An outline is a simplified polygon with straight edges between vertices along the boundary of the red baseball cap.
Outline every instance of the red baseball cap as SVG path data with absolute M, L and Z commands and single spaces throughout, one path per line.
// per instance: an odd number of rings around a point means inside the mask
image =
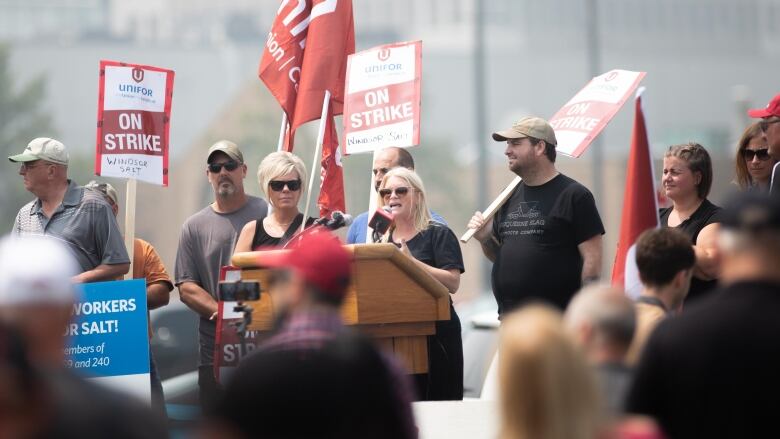
M 288 268 L 296 271 L 308 282 L 314 285 L 322 292 L 338 297 L 343 297 L 351 277 L 352 255 L 343 246 L 339 239 L 328 231 L 313 230 L 304 232 L 303 236 L 294 239 L 289 250 L 266 251 L 256 260 L 260 266 L 272 268 Z
M 750 109 L 747 114 L 752 118 L 765 118 L 775 116 L 780 118 L 780 94 L 777 94 L 767 105 L 765 108 L 757 109 Z

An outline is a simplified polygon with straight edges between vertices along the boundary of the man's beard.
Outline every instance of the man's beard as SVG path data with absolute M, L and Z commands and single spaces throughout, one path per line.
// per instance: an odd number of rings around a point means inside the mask
M 228 180 L 224 180 L 219 183 L 217 191 L 217 195 L 221 197 L 228 197 L 234 195 L 236 192 L 236 186 L 232 182 Z M 229 183 L 225 185 L 222 183 Z

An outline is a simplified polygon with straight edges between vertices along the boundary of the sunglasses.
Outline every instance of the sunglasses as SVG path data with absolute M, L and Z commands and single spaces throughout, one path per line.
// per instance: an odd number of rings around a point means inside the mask
M 766 133 L 768 129 L 770 124 L 774 124 L 775 123 L 780 122 L 780 119 L 775 119 L 771 120 L 763 120 L 759 122 L 759 126 L 762 132 Z
M 272 180 L 269 182 L 269 186 L 273 191 L 278 192 L 282 191 L 286 185 L 290 191 L 298 191 L 301 187 L 301 182 L 300 178 L 295 180 L 290 180 L 286 181 L 280 180 Z
M 240 165 L 240 163 L 234 160 L 230 160 L 222 163 L 209 163 L 208 168 L 209 172 L 214 173 L 219 173 L 223 167 L 229 172 L 235 171 Z
M 394 193 L 400 197 L 405 196 L 409 192 L 409 188 L 404 186 L 403 186 L 392 189 L 387 188 L 379 190 L 379 194 L 382 198 L 386 198 L 390 196 Z
M 749 162 L 751 161 L 756 157 L 761 161 L 768 160 L 770 157 L 768 153 L 768 149 L 764 148 L 765 149 L 752 150 L 748 149 L 744 149 L 742 152 L 744 159 Z

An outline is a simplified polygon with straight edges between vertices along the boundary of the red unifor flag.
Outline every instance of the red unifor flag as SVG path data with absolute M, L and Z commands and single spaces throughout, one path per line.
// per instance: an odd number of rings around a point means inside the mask
M 635 102 L 635 116 L 631 142 L 631 147 L 627 170 L 621 225 L 616 255 L 612 275 L 612 283 L 623 286 L 628 296 L 635 298 L 639 296 L 642 286 L 638 276 L 635 258 L 635 243 L 639 235 L 645 230 L 659 226 L 659 220 L 651 157 L 645 121 L 641 104 L 641 94 L 644 88 L 639 88 Z
M 329 217 L 333 211 L 346 211 L 345 203 L 343 171 L 337 133 L 335 128 L 335 124 L 331 106 L 329 105 L 323 142 L 321 169 L 321 183 L 320 192 L 318 200 L 319 216 L 322 218 Z
M 269 33 L 259 68 L 258 74 L 285 111 L 290 123 L 290 137 L 301 124 L 320 118 L 325 91 L 330 90 L 334 116 L 343 112 L 345 75 L 348 55 L 354 53 L 355 42 L 353 16 L 351 0 L 283 0 L 277 12 L 277 16 Z M 291 151 L 293 145 L 290 141 L 285 150 Z

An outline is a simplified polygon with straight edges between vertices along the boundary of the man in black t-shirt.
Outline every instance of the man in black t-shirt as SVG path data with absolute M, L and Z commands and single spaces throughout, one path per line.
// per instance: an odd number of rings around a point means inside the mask
M 780 93 L 771 100 L 765 108 L 748 110 L 748 115 L 753 118 L 759 118 L 763 119 L 760 123 L 761 128 L 766 137 L 769 153 L 774 159 L 778 160 L 773 169 L 770 181 L 770 194 L 776 197 L 780 197 L 780 165 L 780 135 Z
M 480 242 L 487 258 L 494 262 L 492 273 L 492 285 L 500 316 L 530 300 L 541 299 L 563 309 L 582 284 L 598 280 L 601 268 L 603 226 L 592 195 L 589 190 L 574 180 L 558 172 L 555 166 L 557 140 L 553 128 L 543 119 L 536 117 L 524 117 L 507 130 L 493 133 L 493 139 L 507 144 L 505 154 L 508 159 L 509 169 L 523 179 L 492 221 L 485 221 L 480 211 L 476 212 L 469 223 L 469 228 L 477 229 L 475 236 Z

